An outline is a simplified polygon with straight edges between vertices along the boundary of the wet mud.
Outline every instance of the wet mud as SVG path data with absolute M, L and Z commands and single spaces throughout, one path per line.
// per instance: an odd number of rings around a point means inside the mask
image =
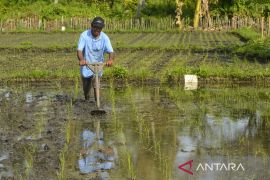
M 89 102 L 83 100 L 81 90 L 72 86 L 49 84 L 44 85 L 40 84 L 15 84 L 1 86 L 0 91 L 0 179 L 124 179 L 131 179 L 135 177 L 139 179 L 159 180 L 168 179 L 189 179 L 189 175 L 177 167 L 192 158 L 194 178 L 201 179 L 225 177 L 223 179 L 242 177 L 246 178 L 267 179 L 269 175 L 268 167 L 270 146 L 269 122 L 270 118 L 269 109 L 269 91 L 268 87 L 241 86 L 237 87 L 200 87 L 196 90 L 186 90 L 182 87 L 153 86 L 135 87 L 104 86 L 101 90 L 101 107 L 107 111 L 105 116 L 92 116 L 90 112 L 96 108 L 92 97 Z M 245 171 L 205 170 L 205 163 L 224 163 L 227 169 L 229 163 L 241 163 Z M 204 165 L 196 171 L 200 163 Z

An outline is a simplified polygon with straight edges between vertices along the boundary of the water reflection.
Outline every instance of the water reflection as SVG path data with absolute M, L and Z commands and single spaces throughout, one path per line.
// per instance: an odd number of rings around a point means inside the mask
M 82 143 L 82 149 L 80 153 L 80 158 L 78 161 L 80 172 L 84 174 L 96 172 L 100 170 L 109 170 L 115 167 L 115 159 L 116 161 L 114 149 L 110 146 L 107 146 L 104 141 L 103 135 L 103 131 L 100 131 L 100 121 L 96 122 L 96 132 L 94 132 L 88 129 L 84 129 L 81 135 Z M 105 175 L 108 176 L 108 174 Z
M 248 179 L 267 179 L 270 173 L 266 167 L 269 167 L 270 137 L 270 119 L 269 88 L 244 87 L 232 89 L 220 88 L 201 88 L 195 91 L 186 91 L 182 88 L 154 87 L 131 87 L 127 89 L 116 90 L 110 93 L 108 89 L 104 89 L 102 100 L 109 113 L 104 119 L 93 119 L 90 115 L 91 108 L 95 104 L 88 104 L 78 100 L 74 104 L 70 103 L 70 92 L 59 94 L 59 91 L 47 90 L 40 86 L 40 89 L 15 89 L 0 88 L 0 150 L 8 151 L 10 164 L 2 160 L 4 156 L 0 152 L 0 172 L 2 166 L 12 172 L 19 172 L 23 174 L 25 169 L 24 150 L 28 143 L 32 143 L 37 147 L 36 154 L 32 159 L 34 165 L 29 172 L 33 171 L 33 179 L 38 179 L 42 173 L 45 178 L 49 173 L 51 179 L 57 178 L 56 170 L 59 166 L 59 148 L 62 149 L 65 141 L 65 123 L 70 121 L 71 142 L 66 145 L 65 157 L 66 163 L 66 176 L 72 179 L 84 179 L 92 174 L 96 174 L 103 179 L 130 179 L 134 176 L 138 179 L 156 180 L 177 179 L 235 179 L 242 177 Z M 220 172 L 202 172 L 191 177 L 178 169 L 179 164 L 183 163 L 190 159 L 194 159 L 194 166 L 199 162 L 242 162 L 246 170 L 244 173 Z M 44 144 L 50 146 L 47 151 L 38 149 Z M 84 126 L 82 122 L 87 123 L 90 127 Z M 115 103 L 111 106 L 113 97 Z M 15 179 L 20 179 L 17 174 Z

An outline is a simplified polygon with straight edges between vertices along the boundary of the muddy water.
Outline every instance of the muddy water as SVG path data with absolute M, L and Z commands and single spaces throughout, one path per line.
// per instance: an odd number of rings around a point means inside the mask
M 117 88 L 112 84 L 102 88 L 101 105 L 107 112 L 106 116 L 97 117 L 91 115 L 91 110 L 95 109 L 93 102 L 83 102 L 81 88 L 76 85 L 65 86 L 60 83 L 47 84 L 1 85 L 0 91 L 0 180 L 11 176 L 15 179 L 136 179 L 143 180 L 190 179 L 269 179 L 270 173 L 269 167 L 270 139 L 270 101 L 269 87 L 202 87 L 197 90 L 187 91 L 182 87 L 131 87 Z M 184 170 L 178 169 L 179 165 Z

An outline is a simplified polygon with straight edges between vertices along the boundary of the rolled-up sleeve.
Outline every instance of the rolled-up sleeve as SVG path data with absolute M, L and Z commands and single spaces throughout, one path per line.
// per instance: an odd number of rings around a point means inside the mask
M 80 38 L 79 38 L 77 50 L 82 51 L 83 51 L 84 48 L 86 43 L 85 39 L 82 34 L 81 36 L 80 34 Z
M 113 51 L 113 49 L 109 38 L 107 37 L 105 40 L 105 52 L 108 53 L 112 53 Z

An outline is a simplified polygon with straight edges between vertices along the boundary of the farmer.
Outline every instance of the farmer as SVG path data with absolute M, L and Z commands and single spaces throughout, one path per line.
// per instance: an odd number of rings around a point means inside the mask
M 100 17 L 96 17 L 92 20 L 91 24 L 91 28 L 83 32 L 80 36 L 78 44 L 77 52 L 77 56 L 79 61 L 81 77 L 82 78 L 83 88 L 85 99 L 85 100 L 89 100 L 90 96 L 90 90 L 93 85 L 94 89 L 94 94 L 96 95 L 95 90 L 94 77 L 93 79 L 94 73 L 85 65 L 88 63 L 104 62 L 104 53 L 108 53 L 108 59 L 106 62 L 106 66 L 112 66 L 113 62 L 113 59 L 114 55 L 112 46 L 109 38 L 103 31 L 102 33 L 102 28 L 105 26 L 104 21 L 104 19 Z M 101 73 L 99 77 L 100 79 L 101 75 Z M 95 95 L 95 99 L 96 101 L 96 97 Z

